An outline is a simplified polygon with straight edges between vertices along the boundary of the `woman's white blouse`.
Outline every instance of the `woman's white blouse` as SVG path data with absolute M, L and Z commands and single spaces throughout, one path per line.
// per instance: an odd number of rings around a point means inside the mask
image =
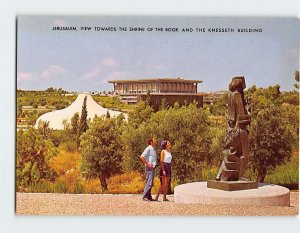
M 162 150 L 164 151 L 164 161 L 163 162 L 167 163 L 171 163 L 172 157 L 171 153 L 166 150 Z

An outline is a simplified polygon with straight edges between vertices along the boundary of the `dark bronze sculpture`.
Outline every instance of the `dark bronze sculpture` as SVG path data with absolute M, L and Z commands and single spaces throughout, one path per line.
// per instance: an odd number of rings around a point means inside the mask
M 224 158 L 216 178 L 217 181 L 236 181 L 245 179 L 242 177 L 247 167 L 249 160 L 249 144 L 247 127 L 250 123 L 250 117 L 247 109 L 243 91 L 246 87 L 245 81 L 244 77 L 234 77 L 229 85 L 228 104 L 227 127 L 227 133 L 224 142 L 224 151 L 223 149 Z

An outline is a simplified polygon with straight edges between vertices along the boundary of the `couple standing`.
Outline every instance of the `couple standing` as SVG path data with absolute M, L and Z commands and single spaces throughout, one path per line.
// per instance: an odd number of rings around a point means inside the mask
M 170 141 L 164 140 L 161 143 L 160 167 L 161 169 L 160 171 L 161 185 L 155 199 L 152 198 L 151 191 L 153 185 L 155 173 L 155 169 L 157 162 L 157 157 L 155 147 L 156 149 L 157 142 L 156 138 L 150 138 L 147 140 L 148 146 L 144 151 L 140 157 L 145 165 L 146 178 L 146 182 L 143 195 L 143 201 L 158 201 L 159 196 L 162 192 L 164 194 L 163 201 L 169 201 L 166 197 L 171 174 L 171 164 L 172 156 L 170 151 L 171 145 Z

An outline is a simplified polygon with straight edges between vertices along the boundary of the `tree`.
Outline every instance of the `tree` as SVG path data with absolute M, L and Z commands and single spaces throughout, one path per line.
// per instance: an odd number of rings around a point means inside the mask
M 294 91 L 291 91 L 287 92 L 283 92 L 281 93 L 281 97 L 280 97 L 282 101 L 282 103 L 291 104 L 289 105 L 299 106 L 299 93 Z
M 139 159 L 140 156 L 146 146 L 146 139 L 152 136 L 156 136 L 159 142 L 166 139 L 170 141 L 172 145 L 172 154 L 174 155 L 174 159 L 172 163 L 172 177 L 178 179 L 180 183 L 201 179 L 201 170 L 202 162 L 209 161 L 214 154 L 215 154 L 212 147 L 214 136 L 209 125 L 208 114 L 202 109 L 197 108 L 195 104 L 190 104 L 189 106 L 180 108 L 170 108 L 167 110 L 161 110 L 151 115 L 150 119 L 143 122 L 136 128 L 130 126 L 125 128 L 122 137 L 123 144 L 125 145 L 124 150 L 124 161 L 123 163 L 125 171 L 132 170 L 138 170 L 143 173 L 143 167 Z M 158 145 L 157 153 L 160 154 L 160 149 Z
M 82 133 L 86 132 L 88 128 L 87 119 L 87 108 L 86 104 L 87 100 L 87 96 L 85 96 L 82 107 L 81 117 L 80 118 L 79 127 L 77 133 L 77 148 L 79 147 L 80 141 L 79 142 L 80 137 L 82 134 Z
M 267 88 L 261 88 L 255 89 L 257 88 L 250 88 L 250 89 L 252 93 L 251 94 L 247 92 L 246 93 L 247 96 L 251 98 L 252 102 L 251 103 L 251 118 L 255 118 L 260 111 L 260 110 L 269 108 L 272 106 L 280 106 L 282 102 L 281 94 L 279 85 L 274 85 L 276 86 L 271 86 Z
M 134 110 L 129 113 L 129 122 L 131 126 L 132 124 L 135 128 L 139 126 L 141 123 L 146 121 L 150 118 L 153 113 L 153 108 L 148 104 L 144 102 L 140 102 L 135 106 Z
M 22 105 L 19 105 L 17 108 L 17 117 L 23 117 L 24 114 L 23 113 Z
M 74 152 L 78 150 L 78 145 L 77 144 L 79 140 L 78 137 L 78 130 L 76 134 L 75 130 L 74 125 L 73 126 L 65 120 L 63 120 L 64 129 L 60 132 L 60 140 L 59 144 L 60 148 L 68 152 Z M 73 124 L 74 124 L 74 119 L 73 120 Z M 76 115 L 76 114 L 77 113 L 73 114 Z M 72 117 L 73 119 L 74 117 L 74 116 Z M 58 132 L 60 131 L 55 131 Z
M 34 183 L 36 183 L 42 180 L 48 180 L 53 181 L 56 175 L 53 169 L 50 168 L 49 162 L 51 158 L 57 155 L 58 151 L 53 144 L 51 140 L 44 139 L 43 135 L 39 133 L 39 131 L 31 127 L 27 132 L 21 130 L 17 132 L 17 162 L 16 166 L 17 174 L 17 185 L 25 188 Z
M 52 130 L 49 127 L 50 122 L 48 121 L 39 121 L 38 128 L 38 129 L 45 140 L 47 140 L 49 135 L 50 134 Z
M 160 110 L 166 110 L 170 107 L 168 103 L 164 97 L 161 102 Z
M 47 102 L 45 98 L 42 98 L 41 101 L 40 105 L 43 106 L 44 106 L 48 103 Z
M 106 118 L 111 118 L 109 111 L 107 111 L 106 116 Z
M 280 107 L 282 116 L 285 120 L 286 122 L 286 126 L 289 127 L 290 131 L 290 139 L 293 143 L 293 148 L 294 150 L 298 150 L 299 148 L 299 105 L 294 105 L 285 103 Z
M 82 160 L 80 168 L 83 174 L 88 177 L 95 178 L 99 178 L 103 192 L 108 189 L 107 184 L 107 179 L 113 175 L 119 173 L 121 170 L 121 163 L 123 150 L 122 148 L 122 144 L 120 140 L 121 134 L 121 128 L 122 122 L 121 118 L 110 118 L 106 119 L 103 117 L 95 117 L 86 133 L 83 133 L 80 139 L 80 152 Z
M 285 119 L 282 115 L 282 110 L 276 106 L 272 106 L 272 107 L 260 110 L 255 119 L 252 120 L 250 131 L 250 153 L 252 156 L 252 163 L 253 167 L 257 172 L 257 181 L 262 183 L 267 173 L 270 169 L 273 169 L 277 166 L 284 163 L 291 157 L 292 151 L 292 142 L 290 138 L 291 133 Z
M 294 86 L 297 91 L 299 91 L 299 85 L 300 79 L 299 74 L 299 70 L 297 71 L 295 71 L 294 76 L 296 83 L 295 82 Z
M 55 92 L 57 90 L 52 87 L 50 87 L 46 89 L 45 92 Z
M 79 123 L 80 125 L 79 118 L 79 114 L 80 113 L 76 112 L 71 119 L 71 131 L 73 134 L 77 134 L 77 133 L 79 129 Z
M 213 102 L 209 107 L 209 109 L 212 115 L 220 115 L 224 116 L 225 115 L 228 101 L 228 93 L 225 94 L 220 98 Z

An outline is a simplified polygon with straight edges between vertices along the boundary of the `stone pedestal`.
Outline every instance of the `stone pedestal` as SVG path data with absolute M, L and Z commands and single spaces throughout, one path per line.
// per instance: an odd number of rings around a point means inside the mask
M 209 180 L 207 183 L 207 187 L 210 188 L 214 189 L 218 189 L 226 191 L 233 191 L 242 190 L 253 189 L 258 188 L 258 183 L 253 181 L 221 181 Z
M 259 183 L 257 188 L 254 189 L 240 190 L 233 191 L 231 192 L 218 189 L 207 188 L 207 182 L 197 182 L 193 183 L 189 183 L 176 186 L 174 190 L 174 201 L 177 203 L 195 203 L 209 205 L 238 205 L 265 206 L 290 206 L 290 190 L 284 187 L 276 185 L 271 184 Z

